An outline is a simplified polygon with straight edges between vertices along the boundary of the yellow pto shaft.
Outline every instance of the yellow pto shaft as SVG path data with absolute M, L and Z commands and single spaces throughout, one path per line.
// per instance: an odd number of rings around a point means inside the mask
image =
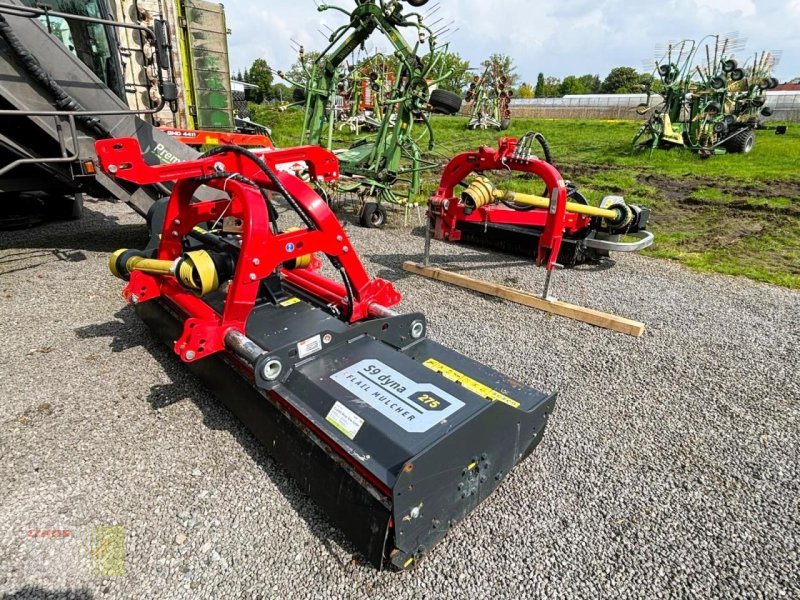
M 498 190 L 495 192 L 500 194 L 497 198 L 513 203 L 542 208 L 548 208 L 550 204 L 550 200 L 546 198 L 534 195 L 509 191 Z M 618 218 L 618 211 L 607 209 L 567 201 L 566 206 L 566 211 L 590 216 L 594 216 L 613 220 Z
M 491 181 L 484 177 L 476 177 L 462 194 L 462 199 L 467 208 L 473 210 L 496 201 L 500 201 L 541 208 L 549 208 L 550 200 L 544 197 L 528 194 L 502 190 L 495 187 Z M 603 218 L 616 221 L 621 217 L 618 209 L 606 209 L 567 201 L 566 210 L 570 212 Z
M 128 272 L 136 270 L 155 275 L 167 275 L 172 273 L 172 269 L 174 265 L 174 261 L 151 259 L 138 256 L 132 256 L 126 262 L 125 267 Z
M 112 254 L 109 259 L 109 268 L 114 275 L 120 278 L 127 278 L 131 272 L 138 271 L 153 275 L 169 275 L 175 277 L 182 286 L 199 296 L 202 296 L 218 289 L 220 284 L 216 266 L 210 254 L 204 250 L 197 250 L 188 252 L 181 258 L 175 261 L 154 259 L 141 256 L 135 251 L 121 249 Z

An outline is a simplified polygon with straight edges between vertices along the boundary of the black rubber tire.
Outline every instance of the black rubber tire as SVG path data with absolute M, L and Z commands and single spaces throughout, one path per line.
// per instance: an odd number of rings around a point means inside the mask
M 157 236 L 163 230 L 167 207 L 169 200 L 169 196 L 163 197 L 153 203 L 149 208 L 145 217 L 148 229 L 152 234 Z
M 305 89 L 297 87 L 293 89 L 292 96 L 294 102 L 303 102 L 306 100 L 306 96 Z
M 501 120 L 500 129 L 502 131 L 509 129 L 511 120 L 510 118 L 505 118 Z
M 738 62 L 734 59 L 729 59 L 722 62 L 722 68 L 723 72 L 729 73 L 738 68 Z
M 58 220 L 76 220 L 81 218 L 83 214 L 83 194 L 77 193 L 73 196 L 62 196 L 54 195 L 45 197 L 44 202 L 46 211 L 49 217 Z
M 773 109 L 768 106 L 764 106 L 760 112 L 761 115 L 765 117 L 771 117 L 774 113 Z
M 83 216 L 84 206 L 83 197 L 83 193 L 78 193 L 74 195 L 71 207 L 71 210 L 69 218 L 74 220 L 79 219 Z
M 428 3 L 429 0 L 406 0 L 411 6 L 416 7 L 421 7 Z
M 459 95 L 446 90 L 436 89 L 431 94 L 429 102 L 435 113 L 450 115 L 456 114 L 460 111 L 463 101 Z
M 740 68 L 736 68 L 730 72 L 730 76 L 731 80 L 735 81 L 739 81 L 745 78 L 746 74 L 744 70 Z
M 385 226 L 387 219 L 387 214 L 384 208 L 377 203 L 373 202 L 369 202 L 365 204 L 361 214 L 360 221 L 361 225 L 366 228 L 374 228 L 381 229 Z
M 752 99 L 752 101 L 753 105 L 757 107 L 761 107 L 765 105 L 766 103 L 766 97 L 764 96 L 757 96 Z
M 749 153 L 753 149 L 755 141 L 755 132 L 751 129 L 744 129 L 724 144 L 726 149 L 729 153 Z
M 711 88 L 717 90 L 721 89 L 725 87 L 726 83 L 724 79 L 720 77 L 713 77 L 709 83 Z
M 769 89 L 773 89 L 779 85 L 780 85 L 780 83 L 778 79 L 774 77 L 771 77 L 770 79 L 771 85 Z
M 705 112 L 713 115 L 717 115 L 721 112 L 722 108 L 720 103 L 713 101 L 708 103 L 705 108 Z

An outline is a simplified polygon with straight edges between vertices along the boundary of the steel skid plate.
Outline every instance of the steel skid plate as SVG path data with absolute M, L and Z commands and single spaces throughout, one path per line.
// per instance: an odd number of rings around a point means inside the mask
M 424 317 L 417 313 L 347 325 L 285 282 L 281 293 L 256 305 L 247 323 L 247 336 L 266 351 L 254 368 L 223 352 L 188 366 L 262 442 L 268 450 L 372 564 L 379 568 L 389 565 L 402 569 L 411 567 L 454 525 L 491 494 L 513 467 L 539 444 L 556 396 L 540 393 L 426 338 Z M 138 304 L 137 313 L 169 344 L 179 337 L 184 317 L 164 298 Z M 283 368 L 275 380 L 263 377 L 269 360 L 279 360 Z

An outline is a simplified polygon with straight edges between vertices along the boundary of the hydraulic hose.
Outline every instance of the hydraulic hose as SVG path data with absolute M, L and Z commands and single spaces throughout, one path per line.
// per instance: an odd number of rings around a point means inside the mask
M 552 165 L 553 163 L 552 158 L 551 149 L 548 142 L 542 133 L 536 132 L 533 136 L 539 143 L 543 150 L 544 156 L 546 162 Z
M 550 146 L 543 134 L 537 132 L 530 134 L 538 143 L 542 149 L 545 161 L 549 164 L 553 165 L 552 155 Z M 500 199 L 500 202 L 507 207 L 520 212 L 526 212 L 537 208 L 534 206 L 515 204 L 504 199 Z M 543 196 L 549 196 L 549 190 L 545 188 Z
M 246 177 L 238 173 L 232 173 L 223 171 L 196 178 L 197 182 L 204 182 L 217 179 L 233 179 L 240 182 L 255 188 L 260 192 L 267 206 L 270 223 L 274 226 L 277 222 L 278 214 L 267 192 L 260 187 L 254 182 Z
M 247 158 L 257 165 L 261 171 L 265 173 L 276 188 L 284 197 L 310 230 L 317 229 L 312 220 L 305 212 L 301 206 L 285 187 L 272 169 L 259 157 L 253 153 L 241 147 L 232 145 L 222 145 L 214 148 L 205 153 L 200 157 L 208 157 L 227 152 L 235 153 Z M 343 279 L 347 294 L 348 310 L 345 316 L 347 321 L 352 317 L 354 305 L 354 291 L 346 271 L 338 258 L 329 255 L 330 262 L 339 272 Z
M 275 172 L 258 156 L 242 147 L 233 145 L 222 145 L 214 148 L 200 156 L 204 158 L 227 152 L 231 152 L 245 157 L 258 166 L 261 171 L 267 176 L 279 192 L 284 196 L 291 207 L 296 212 L 307 227 L 311 230 L 317 229 L 313 221 L 306 213 L 294 197 L 289 192 L 282 183 Z
M 347 312 L 344 316 L 345 320 L 349 321 L 352 317 L 354 309 L 354 291 L 350 280 L 340 260 L 336 257 L 328 256 L 331 263 L 339 272 L 343 280 L 347 296 L 347 301 L 348 307 Z
M 56 108 L 63 111 L 80 112 L 86 110 L 80 104 L 65 91 L 47 71 L 43 69 L 32 53 L 25 47 L 3 15 L 0 13 L 0 35 L 8 45 L 27 73 L 46 89 L 53 98 Z M 113 137 L 112 133 L 107 129 L 97 117 L 91 117 L 84 115 L 75 115 L 78 121 L 95 132 L 99 137 L 108 138 Z

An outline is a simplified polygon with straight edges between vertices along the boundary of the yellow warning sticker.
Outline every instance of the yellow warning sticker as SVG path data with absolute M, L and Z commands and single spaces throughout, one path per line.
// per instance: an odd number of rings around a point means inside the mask
M 520 408 L 520 403 L 505 395 L 436 360 L 431 357 L 422 364 L 428 368 L 439 373 L 447 379 L 454 382 L 458 383 L 463 387 L 483 398 L 494 401 L 503 403 L 514 408 Z
M 288 307 L 300 302 L 300 299 L 296 297 L 292 297 L 279 303 L 281 305 L 279 306 Z

